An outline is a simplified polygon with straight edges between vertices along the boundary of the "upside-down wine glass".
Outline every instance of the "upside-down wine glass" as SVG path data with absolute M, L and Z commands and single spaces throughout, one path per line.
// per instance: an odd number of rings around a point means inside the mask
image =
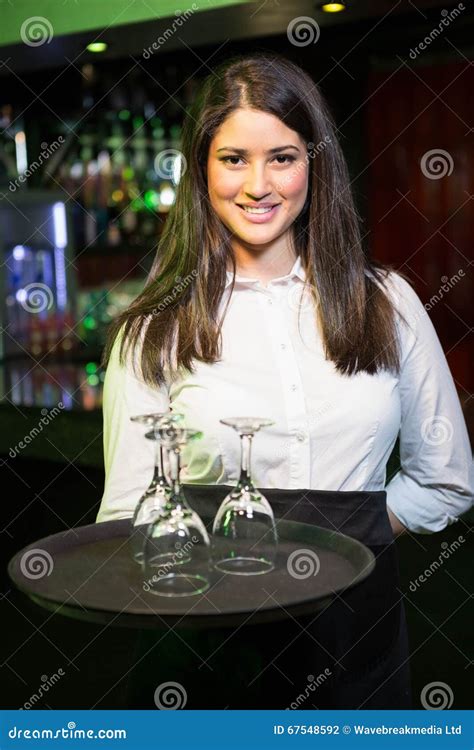
M 161 512 L 149 526 L 144 547 L 143 567 L 149 593 L 170 597 L 180 597 L 196 595 L 206 591 L 209 587 L 210 557 L 210 540 L 205 525 L 197 513 L 189 506 L 180 483 L 180 462 L 181 450 L 188 441 L 201 437 L 202 433 L 176 425 L 158 425 L 158 432 L 163 445 L 168 449 L 171 491 Z
M 273 511 L 268 501 L 254 485 L 251 476 L 251 444 L 255 433 L 263 427 L 273 425 L 273 420 L 250 417 L 238 417 L 219 420 L 224 424 L 231 427 L 238 432 L 241 440 L 241 465 L 239 481 L 222 503 L 218 510 L 213 523 L 212 554 L 214 565 L 217 569 L 226 573 L 241 575 L 255 575 L 270 572 L 275 565 L 278 543 L 278 538 Z
M 151 522 L 155 520 L 158 514 L 162 509 L 171 493 L 171 487 L 164 474 L 163 447 L 158 432 L 158 424 L 180 424 L 184 419 L 183 415 L 168 412 L 164 413 L 150 413 L 131 417 L 131 421 L 153 428 L 146 436 L 155 441 L 155 456 L 153 477 L 149 486 L 137 503 L 131 522 L 131 529 L 129 541 L 132 557 L 137 563 L 141 564 L 143 560 L 143 551 L 147 530 Z

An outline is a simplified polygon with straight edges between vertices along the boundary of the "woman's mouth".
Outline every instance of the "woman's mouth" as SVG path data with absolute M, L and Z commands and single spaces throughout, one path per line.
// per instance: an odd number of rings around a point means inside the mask
M 242 211 L 247 219 L 253 223 L 264 223 L 271 220 L 276 213 L 280 204 L 276 204 L 272 206 L 265 206 L 259 207 L 247 206 L 239 204 L 236 204 Z

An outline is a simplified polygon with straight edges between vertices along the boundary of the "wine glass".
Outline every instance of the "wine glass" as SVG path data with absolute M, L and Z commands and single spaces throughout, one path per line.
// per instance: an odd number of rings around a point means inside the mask
M 180 457 L 183 446 L 189 441 L 201 437 L 203 433 L 172 424 L 159 423 L 157 428 L 162 443 L 169 451 L 170 476 L 171 492 L 157 518 L 149 525 L 144 546 L 143 567 L 148 591 L 153 594 L 170 597 L 182 597 L 200 594 L 209 588 L 210 548 L 210 540 L 205 525 L 199 516 L 188 504 L 180 484 Z
M 137 503 L 131 522 L 131 531 L 129 540 L 132 558 L 141 565 L 143 558 L 143 550 L 148 526 L 156 517 L 165 504 L 171 492 L 171 488 L 164 474 L 163 453 L 163 447 L 157 429 L 159 424 L 180 424 L 184 419 L 183 415 L 167 412 L 165 413 L 153 413 L 134 416 L 130 418 L 132 422 L 138 423 L 152 428 L 151 432 L 147 433 L 146 437 L 155 441 L 155 456 L 153 477 L 149 486 Z
M 251 445 L 254 435 L 259 429 L 273 424 L 272 420 L 250 417 L 220 419 L 221 423 L 231 427 L 237 431 L 241 440 L 241 465 L 239 481 L 222 503 L 218 510 L 213 523 L 212 556 L 215 568 L 224 572 L 239 575 L 254 575 L 268 573 L 274 568 L 277 553 L 278 539 L 273 511 L 268 501 L 253 484 L 250 467 L 251 455 Z

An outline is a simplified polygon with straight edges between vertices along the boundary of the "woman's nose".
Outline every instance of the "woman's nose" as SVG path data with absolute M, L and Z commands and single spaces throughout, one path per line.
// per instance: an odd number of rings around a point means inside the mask
M 253 199 L 258 200 L 263 198 L 272 193 L 272 188 L 268 176 L 264 167 L 254 166 L 250 171 L 244 186 L 244 190 L 247 195 Z

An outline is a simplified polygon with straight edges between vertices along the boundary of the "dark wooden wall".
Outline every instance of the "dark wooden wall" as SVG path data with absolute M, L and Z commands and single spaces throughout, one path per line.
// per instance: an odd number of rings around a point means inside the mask
M 424 304 L 429 306 L 429 313 L 440 338 L 462 398 L 474 390 L 473 345 L 473 324 L 474 275 L 473 271 L 474 203 L 474 69 L 467 59 L 459 62 L 408 67 L 402 63 L 394 70 L 372 72 L 369 77 L 368 125 L 369 159 L 368 211 L 372 254 L 379 260 L 392 264 L 410 278 Z M 429 156 L 423 169 L 423 157 L 432 150 L 440 153 L 430 164 Z

